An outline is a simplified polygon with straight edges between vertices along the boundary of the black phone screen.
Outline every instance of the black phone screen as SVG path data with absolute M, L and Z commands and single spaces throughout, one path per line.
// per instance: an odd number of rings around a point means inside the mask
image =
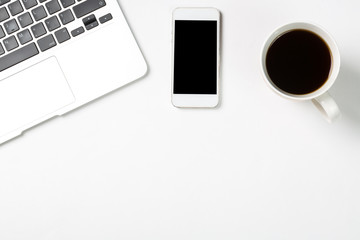
M 174 58 L 174 73 L 173 94 L 217 94 L 217 21 L 211 20 L 175 20 Z

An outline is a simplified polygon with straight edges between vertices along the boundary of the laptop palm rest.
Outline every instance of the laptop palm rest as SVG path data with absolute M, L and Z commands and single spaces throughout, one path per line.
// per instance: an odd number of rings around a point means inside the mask
M 64 75 L 56 58 L 51 57 L 9 77 L 0 82 L 0 136 L 5 135 L 9 135 L 4 137 L 9 139 L 22 133 L 22 131 L 56 115 L 57 111 L 75 101 L 75 99 Z

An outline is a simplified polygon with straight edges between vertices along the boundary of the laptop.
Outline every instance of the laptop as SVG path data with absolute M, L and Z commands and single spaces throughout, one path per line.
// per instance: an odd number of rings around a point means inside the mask
M 117 0 L 0 0 L 0 144 L 19 135 L 26 130 L 50 118 L 64 114 L 141 77 L 147 72 L 147 65 L 121 10 Z

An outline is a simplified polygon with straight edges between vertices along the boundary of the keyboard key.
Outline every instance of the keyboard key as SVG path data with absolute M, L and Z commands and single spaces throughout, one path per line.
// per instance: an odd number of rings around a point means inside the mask
M 5 4 L 11 1 L 9 0 L 0 0 L 0 6 Z
M 33 23 L 33 21 L 29 13 L 27 12 L 23 14 L 18 17 L 18 20 L 21 27 L 24 28 L 29 25 Z
M 48 16 L 47 15 L 47 14 L 43 6 L 40 6 L 36 8 L 31 11 L 33 16 L 36 21 L 38 21 Z
M 57 0 L 52 0 L 48 2 L 45 5 L 50 15 L 55 13 L 61 10 L 61 8 Z
M 65 25 L 73 21 L 74 21 L 74 17 L 70 9 L 67 10 L 59 14 L 59 17 L 63 25 Z
M 55 34 L 56 38 L 59 43 L 62 43 L 70 39 L 70 36 L 67 29 L 65 28 L 63 28 L 55 32 Z
M 74 11 L 76 17 L 79 18 L 84 16 L 106 5 L 106 4 L 105 0 L 87 0 L 73 7 L 73 11 Z
M 4 37 L 5 37 L 5 33 L 2 27 L 0 25 L 0 39 Z
M 14 2 L 13 2 L 8 5 L 8 8 L 12 16 L 14 16 L 24 11 L 23 10 L 23 9 L 21 5 L 19 0 L 18 0 Z
M 22 0 L 23 6 L 24 4 L 25 9 L 29 9 L 37 5 L 38 4 L 36 0 Z
M 100 23 L 102 24 L 112 19 L 113 18 L 111 14 L 112 13 L 109 13 L 99 18 Z
M 52 31 L 60 27 L 60 24 L 57 17 L 55 16 L 51 17 L 49 19 L 45 20 L 45 23 L 48 29 L 48 31 Z
M 12 19 L 4 23 L 4 27 L 8 35 L 9 35 L 17 31 L 18 29 L 19 31 L 19 27 L 15 19 Z
M 1 22 L 9 18 L 9 15 L 5 7 L 2 7 L 0 10 L 0 22 Z
M 83 22 L 85 26 L 92 23 L 92 22 L 96 21 L 96 18 L 94 14 L 92 14 L 82 19 Z
M 2 55 L 6 52 L 5 51 L 0 43 L 0 55 Z
M 97 21 L 94 22 L 90 24 L 86 25 L 86 29 L 88 30 L 92 30 L 90 29 L 97 27 L 99 25 Z
M 54 38 L 52 34 L 51 34 L 49 35 L 48 35 L 38 40 L 37 42 L 39 46 L 39 47 L 41 50 L 43 52 L 57 45 Z
M 26 29 L 22 31 L 17 34 L 17 36 L 19 40 L 19 41 L 22 45 L 32 40 L 33 39 L 31 35 L 29 30 L 27 29 Z
M 60 0 L 61 3 L 63 7 L 64 8 L 68 7 L 74 4 L 75 4 L 75 0 Z
M 44 23 L 39 23 L 37 24 L 32 26 L 31 29 L 32 32 L 35 38 L 37 38 L 47 33 L 46 32 L 44 25 L 42 24 Z
M 48 0 L 39 0 L 40 3 L 42 3 Z
M 81 27 L 74 29 L 76 30 L 71 31 L 71 35 L 74 37 L 75 37 L 83 33 L 85 32 L 83 31 L 85 31 L 83 27 L 81 25 Z
M 3 43 L 7 51 L 10 51 L 18 47 L 19 46 L 17 41 L 15 37 L 13 36 L 12 36 L 8 38 L 3 41 Z
M 98 24 L 98 23 L 94 14 L 92 14 L 86 17 L 82 20 L 87 30 L 89 30 L 99 25 Z
M 3 57 L 0 58 L 0 72 L 19 63 L 32 57 L 38 54 L 39 53 L 35 43 L 31 43 L 8 54 Z

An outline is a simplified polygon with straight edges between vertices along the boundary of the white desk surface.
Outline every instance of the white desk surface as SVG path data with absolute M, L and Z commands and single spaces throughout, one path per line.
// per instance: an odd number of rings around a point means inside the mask
M 29 131 L 24 135 L 0 147 L 0 239 L 53 240 L 135 239 L 174 240 L 224 239 L 228 240 L 291 239 L 360 239 L 360 2 L 353 0 L 256 0 L 252 1 L 230 0 L 120 0 L 121 5 L 148 62 L 150 71 L 145 78 L 67 115 L 47 122 Z M 310 21 L 320 24 L 332 34 L 337 41 L 342 55 L 342 66 L 338 81 L 330 91 L 342 109 L 343 117 L 336 124 L 329 125 L 309 102 L 293 102 L 280 98 L 267 87 L 261 77 L 259 58 L 262 42 L 279 25 L 298 20 Z M 183 110 L 172 107 L 170 100 L 171 11 L 178 6 L 210 6 L 219 8 L 223 14 L 221 106 L 213 110 Z

